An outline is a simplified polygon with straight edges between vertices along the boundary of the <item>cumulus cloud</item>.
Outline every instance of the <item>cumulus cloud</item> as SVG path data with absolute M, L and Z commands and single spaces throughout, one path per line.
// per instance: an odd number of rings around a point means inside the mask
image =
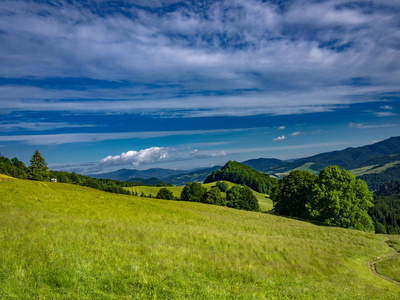
M 287 138 L 283 135 L 281 136 L 280 136 L 276 138 L 273 139 L 273 141 L 282 141 L 286 139 Z
M 123 165 L 130 164 L 136 167 L 141 166 L 139 165 L 149 164 L 162 161 L 168 159 L 169 148 L 159 147 L 152 147 L 147 149 L 143 149 L 139 151 L 135 151 L 131 150 L 126 152 L 124 152 L 119 155 L 113 156 L 109 156 L 101 160 L 99 164 L 106 165 Z
M 290 136 L 292 137 L 296 137 L 302 133 L 299 131 L 295 132 L 293 132 Z

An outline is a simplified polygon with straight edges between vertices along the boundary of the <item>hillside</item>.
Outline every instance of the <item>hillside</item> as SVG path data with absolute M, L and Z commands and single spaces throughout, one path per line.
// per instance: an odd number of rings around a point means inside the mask
M 204 183 L 208 183 L 220 180 L 223 181 L 227 181 L 249 187 L 254 190 L 261 193 L 270 193 L 273 187 L 276 183 L 276 180 L 268 175 L 254 170 L 251 168 L 240 163 L 233 161 L 228 161 L 224 167 L 219 170 L 214 172 L 205 179 Z
M 154 198 L 162 187 L 150 186 L 134 186 L 136 187 L 131 187 L 125 188 L 128 190 L 139 195 L 142 195 L 142 193 L 146 196 L 150 195 Z M 268 195 L 256 192 L 257 191 L 252 191 L 258 201 L 262 212 L 268 212 L 273 208 L 273 204 L 271 200 Z M 174 186 L 170 187 L 165 187 L 173 193 L 174 197 L 179 198 L 183 190 L 184 186 Z M 216 181 L 211 183 L 203 184 L 203 186 L 209 190 L 216 185 Z M 236 184 L 228 182 L 227 181 L 229 189 Z M 223 198 L 226 198 L 226 193 L 221 192 Z
M 318 171 L 328 166 L 335 165 L 348 170 L 364 166 L 363 164 L 378 157 L 386 156 L 400 153 L 400 137 L 393 137 L 371 145 L 353 148 L 349 148 L 339 151 L 328 152 L 297 160 L 285 166 L 281 167 L 275 168 L 274 172 L 285 172 L 299 167 L 307 163 L 313 163 L 310 168 L 313 170 Z
M 374 275 L 368 268 L 368 262 L 378 256 L 391 254 L 392 250 L 383 243 L 385 236 L 345 229 L 318 226 L 303 222 L 261 213 L 241 211 L 218 206 L 176 201 L 167 201 L 106 193 L 89 188 L 59 183 L 49 183 L 18 180 L 0 181 L 1 198 L 0 207 L 0 288 L 1 298 L 86 299 L 160 298 L 165 299 L 187 298 L 194 299 L 288 299 L 300 298 L 315 299 L 397 299 L 399 287 Z

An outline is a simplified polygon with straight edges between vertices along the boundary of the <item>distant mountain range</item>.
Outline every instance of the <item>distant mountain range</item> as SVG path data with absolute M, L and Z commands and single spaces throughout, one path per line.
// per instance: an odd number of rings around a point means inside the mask
M 361 179 L 366 180 L 370 188 L 374 189 L 391 179 L 400 179 L 400 137 L 393 137 L 377 143 L 360 147 L 353 147 L 338 151 L 333 151 L 295 160 L 287 161 L 271 158 L 266 158 L 250 159 L 241 163 L 255 170 L 266 173 L 278 178 L 283 176 L 293 169 L 306 170 L 316 174 L 325 167 L 335 165 L 348 170 Z M 105 178 L 123 181 L 133 178 L 140 178 L 147 179 L 155 177 L 165 182 L 175 185 L 183 185 L 192 181 L 203 182 L 212 172 L 222 168 L 219 166 L 214 166 L 216 167 L 191 170 L 176 170 L 156 168 L 145 170 L 133 170 L 123 169 L 108 173 L 88 175 L 95 178 Z

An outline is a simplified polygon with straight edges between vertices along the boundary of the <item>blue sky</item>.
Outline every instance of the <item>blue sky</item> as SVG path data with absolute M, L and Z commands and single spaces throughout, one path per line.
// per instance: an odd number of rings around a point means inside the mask
M 36 148 L 40 151 L 52 169 L 72 171 L 87 174 L 126 168 L 145 169 L 155 167 L 189 169 L 223 164 L 230 159 L 240 161 L 259 157 L 287 159 L 298 158 L 323 152 L 368 144 L 400 134 L 400 2 L 396 0 L 348 1 L 267 1 L 245 0 L 215 1 L 136 0 L 126 1 L 45 1 L 1 0 L 0 5 L 0 153 L 10 158 L 15 156 L 27 163 Z

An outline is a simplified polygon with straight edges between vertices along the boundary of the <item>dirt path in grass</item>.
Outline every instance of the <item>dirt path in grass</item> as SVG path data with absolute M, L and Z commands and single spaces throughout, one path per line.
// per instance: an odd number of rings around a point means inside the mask
M 384 241 L 384 242 L 386 245 L 394 250 L 394 252 L 393 254 L 380 257 L 378 257 L 374 260 L 372 260 L 368 263 L 370 271 L 376 275 L 387 280 L 397 284 L 400 284 L 400 282 L 386 276 L 378 272 L 376 267 L 376 263 L 389 259 L 393 257 L 398 254 L 399 254 L 399 251 L 391 247 L 387 242 L 388 240 Z

